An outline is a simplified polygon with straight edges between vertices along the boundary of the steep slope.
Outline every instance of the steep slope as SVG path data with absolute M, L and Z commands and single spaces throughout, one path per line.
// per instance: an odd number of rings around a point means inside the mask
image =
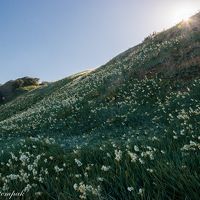
M 139 45 L 121 54 L 100 68 L 90 73 L 82 79 L 73 81 L 64 85 L 55 92 L 48 96 L 38 100 L 35 104 L 28 106 L 21 112 L 16 111 L 15 106 L 20 108 L 20 103 L 16 102 L 12 102 L 8 105 L 2 106 L 0 119 L 3 120 L 0 124 L 1 125 L 0 132 L 25 133 L 32 132 L 66 131 L 72 134 L 77 131 L 90 131 L 98 125 L 92 119 L 101 118 L 101 125 L 117 114 L 118 110 L 111 112 L 102 119 L 98 114 L 94 117 L 91 112 L 94 108 L 98 110 L 103 108 L 98 108 L 102 103 L 102 107 L 108 106 L 113 109 L 119 103 L 124 101 L 122 93 L 119 97 L 117 92 L 124 93 L 137 88 L 138 80 L 145 81 L 144 77 L 151 78 L 162 78 L 165 82 L 170 82 L 170 87 L 177 87 L 177 81 L 185 86 L 181 86 L 183 91 L 189 82 L 199 77 L 200 71 L 199 65 L 200 59 L 200 43 L 199 32 L 200 30 L 199 13 L 187 23 L 182 22 L 173 28 L 149 38 Z M 22 102 L 29 102 L 25 99 L 18 99 Z M 12 116 L 5 114 L 4 109 L 8 113 L 12 113 Z M 132 99 L 133 97 L 130 92 L 127 96 Z M 165 96 L 172 91 L 167 90 Z M 156 94 L 152 94 L 152 97 L 156 98 Z M 76 124 L 73 128 L 74 120 L 76 120 Z M 16 114 L 13 116 L 13 110 Z M 119 121 L 120 124 L 124 121 Z M 85 125 L 87 123 L 87 129 Z
M 200 196 L 200 155 L 200 69 L 200 12 L 187 22 L 182 22 L 170 29 L 147 37 L 144 42 L 117 56 L 98 69 L 81 73 L 32 91 L 20 96 L 12 101 L 0 106 L 0 133 L 1 137 L 0 144 L 1 152 L 0 185 L 4 191 L 24 189 L 27 193 L 23 199 L 110 199 L 114 200 L 151 199 L 181 200 L 185 199 L 198 200 Z

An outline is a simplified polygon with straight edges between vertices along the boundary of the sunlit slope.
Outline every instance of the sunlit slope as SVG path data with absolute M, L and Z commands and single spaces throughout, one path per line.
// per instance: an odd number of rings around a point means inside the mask
M 198 123 L 199 116 L 198 93 L 199 89 L 200 65 L 200 13 L 191 18 L 189 22 L 183 22 L 168 30 L 151 36 L 144 40 L 144 42 L 135 47 L 130 49 L 116 57 L 103 66 L 93 71 L 85 73 L 75 78 L 62 80 L 47 87 L 42 88 L 26 94 L 5 105 L 0 106 L 0 133 L 6 133 L 33 135 L 36 133 L 64 133 L 71 135 L 86 133 L 91 133 L 114 129 L 116 131 L 126 130 L 130 128 L 140 129 L 141 128 L 156 129 L 158 126 L 164 128 L 168 126 L 169 121 L 166 121 L 170 114 L 179 115 L 184 112 L 192 116 L 191 123 Z M 182 125 L 182 119 L 177 118 L 173 123 Z

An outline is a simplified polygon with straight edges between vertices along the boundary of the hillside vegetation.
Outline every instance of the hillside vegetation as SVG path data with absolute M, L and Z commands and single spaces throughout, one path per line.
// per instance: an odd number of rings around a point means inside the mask
M 0 85 L 0 105 L 3 104 L 7 103 L 8 101 L 12 100 L 18 96 L 23 94 L 28 91 L 38 88 L 40 86 L 39 81 L 39 79 L 35 78 L 27 77 L 23 77 L 25 78 L 21 78 L 14 80 L 9 81 L 2 85 Z
M 200 85 L 200 13 L 194 16 L 187 22 L 182 22 L 169 30 L 149 36 L 139 45 L 124 52 L 96 70 L 83 72 L 27 92 L 0 106 L 0 147 L 1 151 L 0 158 L 1 162 L 0 171 L 0 192 L 11 191 L 20 191 L 24 189 L 25 193 L 24 199 L 57 199 L 61 200 L 88 199 L 131 200 L 136 199 L 196 200 L 200 199 Z

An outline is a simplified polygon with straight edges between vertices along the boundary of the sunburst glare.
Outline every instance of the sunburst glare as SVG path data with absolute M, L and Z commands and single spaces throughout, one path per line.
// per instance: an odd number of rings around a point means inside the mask
M 173 23 L 177 23 L 181 21 L 187 22 L 189 21 L 191 16 L 195 14 L 197 12 L 196 8 L 189 4 L 185 4 L 187 5 L 182 5 L 184 6 L 180 7 L 174 11 L 173 18 Z

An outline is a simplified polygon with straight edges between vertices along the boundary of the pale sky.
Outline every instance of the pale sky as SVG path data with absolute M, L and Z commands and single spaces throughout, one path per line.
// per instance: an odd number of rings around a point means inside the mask
M 44 81 L 51 81 L 63 78 L 77 72 L 101 66 L 118 54 L 143 41 L 146 36 L 155 31 L 157 32 L 176 24 L 184 18 L 200 10 L 200 0 L 83 0 L 0 0 L 0 84 L 9 80 L 25 76 L 37 77 Z

